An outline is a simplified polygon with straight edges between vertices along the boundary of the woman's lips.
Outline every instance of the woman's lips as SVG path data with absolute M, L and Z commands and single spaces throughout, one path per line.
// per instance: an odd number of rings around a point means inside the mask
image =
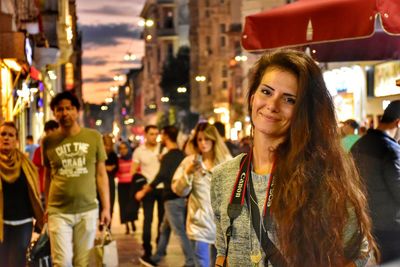
M 269 121 L 274 122 L 276 122 L 280 121 L 280 118 L 275 116 L 268 115 L 261 113 L 260 113 L 262 117 Z

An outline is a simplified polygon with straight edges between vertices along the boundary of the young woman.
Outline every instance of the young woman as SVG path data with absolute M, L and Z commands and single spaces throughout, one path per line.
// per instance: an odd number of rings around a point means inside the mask
M 189 143 L 193 148 L 194 154 L 187 156 L 181 163 L 175 173 L 172 182 L 172 189 L 178 196 L 185 196 L 189 195 L 188 206 L 188 211 L 186 225 L 187 235 L 191 242 L 195 256 L 195 262 L 196 266 L 207 267 L 212 266 L 215 261 L 215 257 L 212 252 L 213 245 L 215 241 L 215 227 L 210 199 L 211 174 L 217 165 L 231 158 L 230 153 L 223 140 L 214 126 L 207 123 L 199 123 L 196 127 L 194 135 Z
M 136 210 L 134 209 L 135 201 L 131 193 L 131 184 L 132 178 L 131 174 L 132 158 L 132 153 L 130 148 L 127 142 L 121 142 L 119 145 L 119 152 L 118 171 L 116 175 L 118 179 L 118 198 L 120 209 L 120 216 L 121 224 L 125 224 L 126 228 L 126 234 L 130 234 L 129 222 L 131 225 L 131 229 L 133 232 L 136 230 L 134 222 L 137 218 L 137 213 L 135 213 Z
M 36 224 L 40 229 L 43 225 L 43 212 L 41 204 L 37 169 L 26 155 L 25 155 L 17 148 L 18 138 L 18 132 L 14 122 L 5 122 L 0 125 L 0 267 L 13 266 L 26 266 L 26 251 L 32 236 L 33 222 L 36 218 Z
M 276 266 L 310 266 L 314 267 L 331 266 L 364 266 L 375 249 L 375 244 L 371 234 L 370 220 L 367 214 L 367 206 L 362 183 L 352 160 L 341 147 L 333 102 L 323 80 L 321 70 L 313 59 L 301 52 L 290 50 L 281 50 L 261 57 L 254 67 L 248 97 L 248 107 L 253 129 L 253 145 L 248 154 L 239 156 L 217 167 L 213 174 L 211 189 L 211 197 L 217 230 L 217 266 L 257 266 L 261 264 Z

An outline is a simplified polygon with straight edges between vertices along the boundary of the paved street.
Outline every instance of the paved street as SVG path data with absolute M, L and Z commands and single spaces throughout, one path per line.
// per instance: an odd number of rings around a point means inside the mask
M 122 267 L 141 266 L 139 262 L 139 258 L 143 252 L 141 244 L 142 226 L 142 209 L 140 209 L 139 219 L 136 223 L 137 232 L 126 235 L 125 232 L 125 226 L 119 223 L 119 208 L 118 203 L 116 203 L 114 209 L 113 221 L 112 226 L 112 232 L 113 236 L 117 241 L 120 266 Z M 159 266 L 164 267 L 171 267 L 182 266 L 184 262 L 183 255 L 176 237 L 172 233 L 168 248 L 166 257 L 160 262 Z M 156 227 L 157 223 L 156 220 L 153 224 L 152 239 L 155 240 L 156 234 Z M 155 251 L 156 245 L 153 241 L 153 254 Z M 157 218 L 156 213 L 154 218 Z

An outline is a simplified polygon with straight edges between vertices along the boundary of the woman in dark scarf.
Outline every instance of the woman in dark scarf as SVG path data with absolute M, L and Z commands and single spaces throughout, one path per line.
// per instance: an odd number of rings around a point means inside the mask
M 130 191 L 132 178 L 131 174 L 132 156 L 132 152 L 130 147 L 127 142 L 121 142 L 119 146 L 119 150 L 118 171 L 116 175 L 118 179 L 118 198 L 120 209 L 120 216 L 121 224 L 126 224 L 126 234 L 130 234 L 129 221 L 131 224 L 132 231 L 136 230 L 134 222 L 137 218 L 137 211 L 135 214 L 134 203 L 134 198 L 131 196 Z
M 0 266 L 25 266 L 26 263 L 25 258 L 26 250 L 31 239 L 33 227 L 33 220 L 36 219 L 36 225 L 40 230 L 43 225 L 43 210 L 41 204 L 38 186 L 38 178 L 37 169 L 27 157 L 17 149 L 18 137 L 18 132 L 14 122 L 5 122 L 0 125 L 0 227 Z

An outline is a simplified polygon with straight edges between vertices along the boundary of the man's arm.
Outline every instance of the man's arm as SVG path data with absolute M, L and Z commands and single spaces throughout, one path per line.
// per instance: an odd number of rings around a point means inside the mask
M 45 207 L 44 207 L 47 214 L 48 200 L 49 196 L 49 192 L 51 181 L 50 169 L 46 167 L 44 169 L 44 184 L 45 202 Z
M 137 171 L 139 168 L 140 164 L 136 162 L 133 160 L 132 159 L 131 172 L 131 176 L 135 175 Z
M 102 209 L 100 215 L 100 224 L 103 225 L 108 226 L 110 222 L 110 211 L 109 190 L 109 184 L 108 177 L 106 171 L 105 162 L 103 161 L 98 161 L 96 164 L 96 178 L 97 188 L 99 193 L 100 199 L 102 205 Z

